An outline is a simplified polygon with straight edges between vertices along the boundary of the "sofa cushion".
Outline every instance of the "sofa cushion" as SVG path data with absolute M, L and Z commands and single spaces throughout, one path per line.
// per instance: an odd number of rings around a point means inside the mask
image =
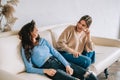
M 24 79 L 22 80 L 51 80 L 51 79 L 44 75 L 35 74 L 31 73 L 29 73 L 23 72 L 25 73 L 21 73 L 17 76 Z
M 103 71 L 105 71 L 103 70 L 109 67 L 109 66 L 119 59 L 120 55 L 120 48 L 116 47 L 105 46 L 101 46 L 97 45 L 96 47 L 95 45 L 96 57 L 96 62 L 90 67 L 92 67 L 92 71 L 94 71 L 97 75 Z
M 3 37 L 7 37 L 13 35 L 15 35 L 19 32 L 17 31 L 7 31 L 9 32 L 4 32 L 0 33 L 0 38 Z
M 52 41 L 51 32 L 46 30 L 47 31 L 43 31 L 39 32 L 40 37 L 41 37 L 45 39 L 52 45 L 53 45 Z
M 16 74 L 25 70 L 25 68 L 23 62 L 21 58 L 20 49 L 20 41 L 17 35 L 13 36 L 12 36 L 0 38 L 0 69 L 2 69 L 14 74 Z
M 23 80 L 23 79 L 19 77 L 14 74 L 12 74 L 8 72 L 4 71 L 6 70 L 1 70 L 0 68 L 0 80 Z

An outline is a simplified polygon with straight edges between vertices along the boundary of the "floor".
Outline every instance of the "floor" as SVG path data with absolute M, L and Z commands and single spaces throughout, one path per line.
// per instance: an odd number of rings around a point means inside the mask
M 108 69 L 109 74 L 108 79 L 105 79 L 104 73 L 102 72 L 99 76 L 98 74 L 98 79 L 101 80 L 120 80 L 120 61 L 117 62 L 115 62 L 112 66 L 111 65 Z

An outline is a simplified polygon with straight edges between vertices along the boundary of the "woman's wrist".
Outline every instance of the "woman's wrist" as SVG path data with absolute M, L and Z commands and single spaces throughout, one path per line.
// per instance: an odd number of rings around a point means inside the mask
M 70 68 L 70 65 L 67 65 L 66 68 Z
M 43 69 L 43 73 L 47 73 L 47 69 Z

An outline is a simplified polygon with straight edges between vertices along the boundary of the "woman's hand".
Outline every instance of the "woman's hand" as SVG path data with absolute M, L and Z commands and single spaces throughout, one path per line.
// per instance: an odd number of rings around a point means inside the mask
M 56 72 L 56 70 L 54 69 L 44 69 L 44 73 L 50 76 L 54 76 Z
M 83 29 L 83 30 L 88 36 L 90 33 L 90 32 L 89 28 Z
M 80 53 L 76 51 L 73 51 L 72 53 L 75 58 L 79 57 L 80 55 Z
M 89 28 L 85 28 L 87 29 L 83 29 L 83 30 L 87 36 L 88 42 L 90 39 L 90 32 Z
M 70 66 L 66 66 L 66 72 L 71 75 L 73 74 L 73 70 Z

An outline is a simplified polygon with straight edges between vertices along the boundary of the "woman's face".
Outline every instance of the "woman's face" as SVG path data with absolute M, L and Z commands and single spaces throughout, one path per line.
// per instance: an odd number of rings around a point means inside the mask
M 83 30 L 85 31 L 86 28 L 87 30 L 87 25 L 85 21 L 83 20 L 81 20 L 81 21 L 77 23 L 77 31 L 80 32 Z
M 38 31 L 37 27 L 34 27 L 33 31 L 31 32 L 32 38 L 37 38 L 38 36 Z

